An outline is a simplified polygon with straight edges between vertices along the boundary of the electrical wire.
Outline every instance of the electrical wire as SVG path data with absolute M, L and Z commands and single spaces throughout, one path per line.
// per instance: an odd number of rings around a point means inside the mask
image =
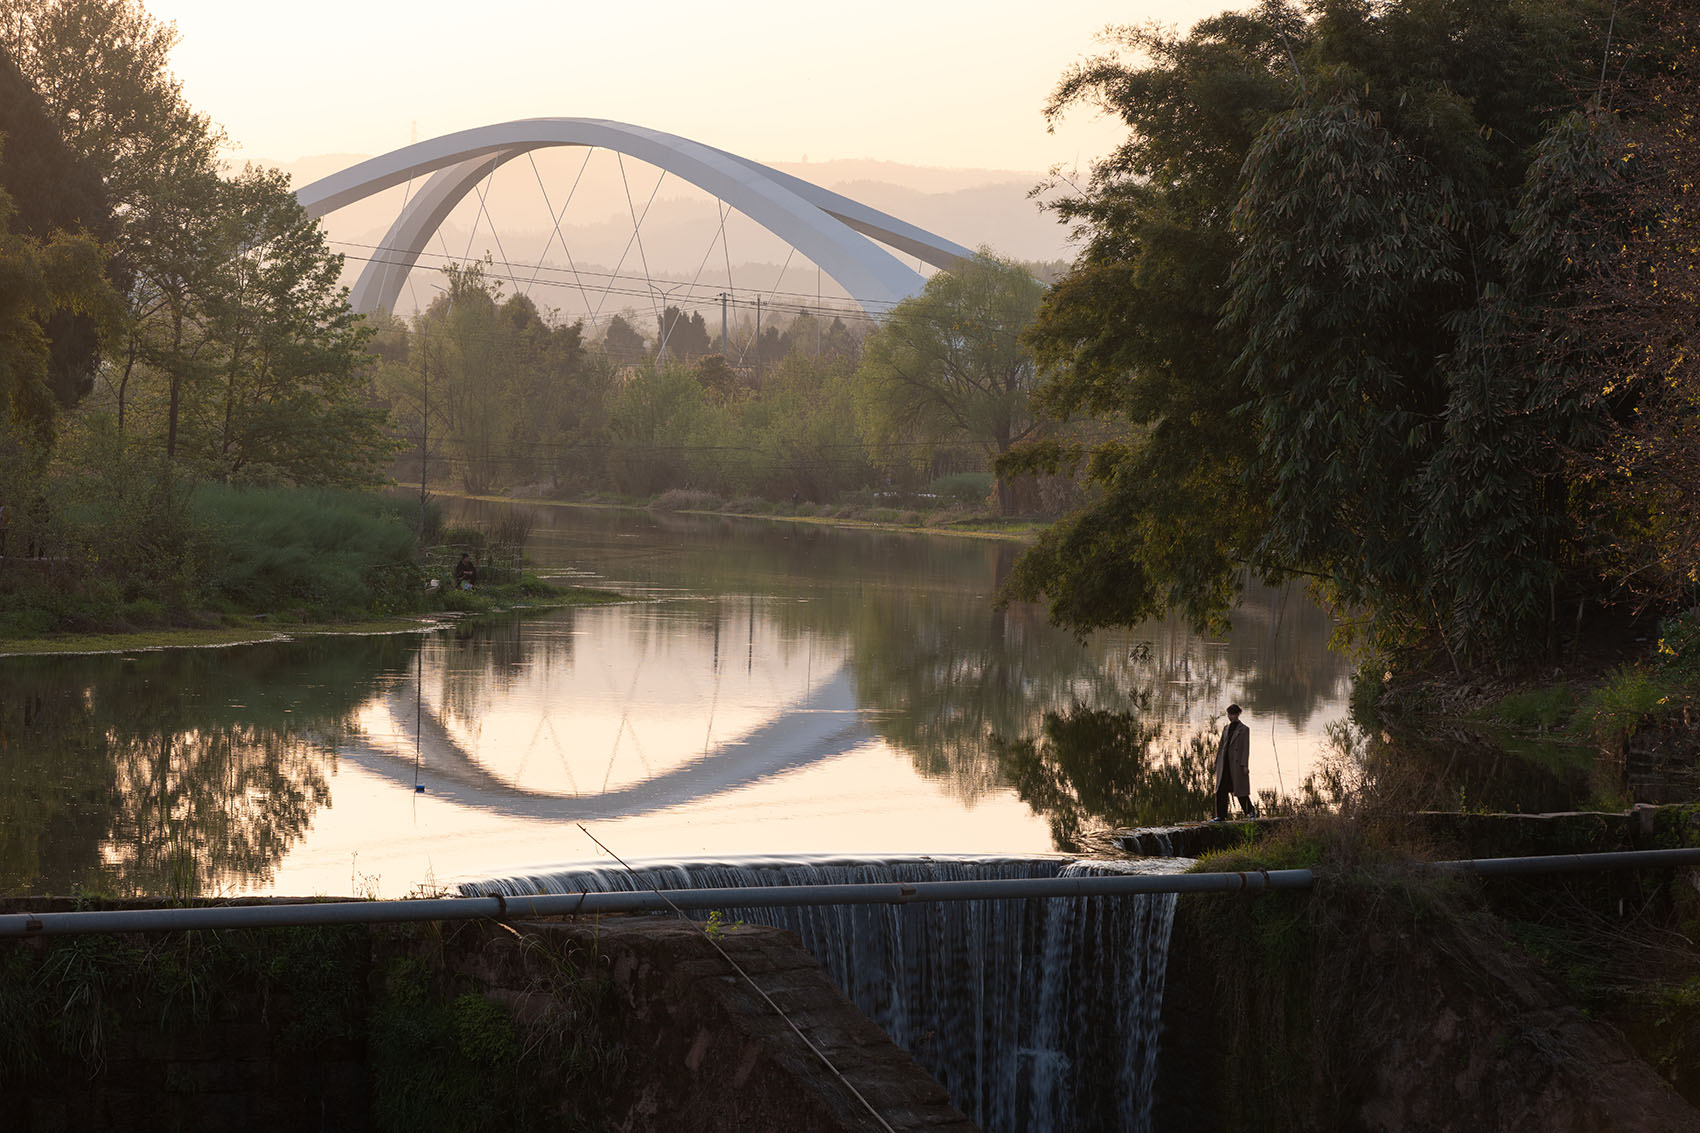
M 599 272 L 526 261 L 513 261 L 491 257 L 491 265 L 508 269 L 532 269 L 570 278 L 543 282 L 569 287 L 580 280 L 609 280 L 614 285 L 622 281 L 647 282 L 648 277 L 620 273 L 617 266 L 614 272 Z M 392 246 L 337 239 L 326 241 L 335 246 L 357 249 L 371 254 L 340 253 L 345 259 L 358 263 L 373 263 L 385 266 L 406 266 L 405 251 Z M 705 306 L 717 303 L 720 289 L 763 296 L 763 306 L 768 306 L 773 297 L 784 296 L 789 302 L 802 304 L 802 310 L 815 306 L 818 298 L 816 293 L 783 290 L 778 284 L 772 289 L 738 288 L 732 285 L 708 284 L 716 289 L 715 293 L 702 299 Z M 848 296 L 838 302 L 889 309 L 901 301 L 866 299 Z M 417 259 L 435 258 L 454 264 L 462 261 L 446 251 L 441 254 L 420 250 Z M 752 299 L 738 301 L 738 305 L 753 307 Z M 633 295 L 646 294 L 634 287 L 625 293 Z M 864 310 L 858 317 L 874 321 Z

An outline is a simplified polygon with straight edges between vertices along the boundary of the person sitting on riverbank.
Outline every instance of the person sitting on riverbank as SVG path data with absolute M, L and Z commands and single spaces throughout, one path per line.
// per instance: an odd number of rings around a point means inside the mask
M 453 576 L 456 586 L 462 589 L 470 590 L 477 583 L 477 568 L 467 553 L 463 552 L 454 569 Z

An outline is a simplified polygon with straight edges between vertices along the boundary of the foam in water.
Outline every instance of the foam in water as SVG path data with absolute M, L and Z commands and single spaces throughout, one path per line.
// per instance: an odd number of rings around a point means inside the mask
M 1148 1130 L 1162 993 L 1175 897 L 1157 894 L 1083 898 L 999 899 L 902 905 L 837 905 L 725 910 L 734 919 L 775 925 L 794 931 L 850 999 L 943 1084 L 958 1107 L 991 1133 L 1060 1133 L 1078 1130 Z M 556 893 L 748 886 L 1005 879 L 1103 873 L 1146 867 L 1123 862 L 1074 862 L 1060 858 L 937 857 L 879 860 L 835 858 L 740 859 L 734 862 L 636 862 L 634 870 L 589 866 L 461 885 L 466 895 Z

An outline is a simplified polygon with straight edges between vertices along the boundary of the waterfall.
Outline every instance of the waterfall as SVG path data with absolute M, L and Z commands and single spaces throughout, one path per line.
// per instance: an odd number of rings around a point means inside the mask
M 794 931 L 844 993 L 944 1086 L 957 1106 L 989 1133 L 1149 1130 L 1162 994 L 1175 897 L 1162 894 L 1084 898 L 1001 899 L 897 905 L 850 905 L 724 910 L 727 918 L 775 925 Z M 465 895 L 594 892 L 616 890 L 1027 878 L 1149 869 L 1151 863 L 1073 862 L 1059 858 L 936 857 L 882 860 L 831 858 L 741 859 L 734 862 L 637 863 L 637 877 L 621 868 L 588 867 L 462 884 Z M 1188 863 L 1160 864 L 1169 871 Z

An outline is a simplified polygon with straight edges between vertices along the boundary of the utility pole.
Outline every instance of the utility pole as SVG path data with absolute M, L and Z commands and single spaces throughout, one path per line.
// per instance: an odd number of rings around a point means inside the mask
M 758 293 L 755 302 L 755 368 L 756 380 L 759 387 L 762 373 L 761 308 L 761 299 Z
M 719 296 L 721 307 L 721 313 L 720 352 L 723 358 L 727 355 L 727 309 L 729 297 L 728 292 L 721 292 Z
M 421 324 L 420 331 L 423 394 L 422 399 L 420 497 L 417 540 L 422 545 L 424 530 L 427 495 L 428 444 L 429 397 L 428 353 L 424 328 Z M 425 549 L 421 545 L 420 552 Z

